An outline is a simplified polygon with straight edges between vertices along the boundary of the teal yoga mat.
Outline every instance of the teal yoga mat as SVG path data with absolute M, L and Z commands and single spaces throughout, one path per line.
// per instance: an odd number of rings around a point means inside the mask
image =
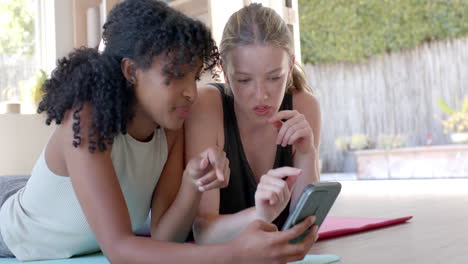
M 66 259 L 54 260 L 35 261 L 29 262 L 21 262 L 13 258 L 0 258 L 0 264 L 17 264 L 21 263 L 42 264 L 79 264 L 77 263 L 84 264 L 82 263 L 91 264 L 110 264 L 106 257 L 100 253 L 94 254 L 83 256 Z M 339 261 L 340 257 L 333 255 L 308 255 L 301 261 L 291 262 L 291 264 L 324 264 L 333 263 Z
M 21 263 L 42 264 L 83 264 L 110 264 L 110 263 L 105 256 L 101 253 L 96 253 L 94 254 L 86 255 L 78 257 L 69 258 L 69 259 L 47 260 L 38 261 L 22 262 L 14 258 L 0 258 L 0 264 L 17 264 Z

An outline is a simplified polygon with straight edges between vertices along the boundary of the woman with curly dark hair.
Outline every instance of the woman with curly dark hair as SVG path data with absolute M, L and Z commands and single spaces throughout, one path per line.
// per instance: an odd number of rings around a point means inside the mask
M 8 182 L 3 179 L 0 185 L 0 256 L 16 257 L 20 260 L 60 259 L 101 250 L 112 263 L 187 263 L 275 263 L 298 259 L 305 254 L 303 245 L 289 245 L 288 241 L 305 231 L 310 223 L 305 223 L 285 232 L 275 232 L 275 227 L 260 221 L 252 224 L 235 240 L 219 245 L 199 246 L 170 243 L 184 240 L 192 224 L 202 192 L 225 186 L 229 176 L 229 164 L 223 151 L 215 147 L 208 148 L 189 161 L 183 170 L 183 133 L 181 129 L 193 103 L 197 97 L 196 80 L 202 70 L 212 70 L 218 61 L 218 52 L 209 32 L 204 25 L 185 16 L 159 1 L 149 0 L 125 0 L 112 10 L 104 27 L 103 39 L 106 46 L 102 54 L 93 49 L 81 48 L 60 60 L 50 79 L 43 85 L 44 97 L 37 111 L 47 113 L 46 123 L 56 122 L 57 126 L 34 167 L 27 183 L 17 178 Z M 151 238 L 133 235 L 147 218 L 151 207 Z

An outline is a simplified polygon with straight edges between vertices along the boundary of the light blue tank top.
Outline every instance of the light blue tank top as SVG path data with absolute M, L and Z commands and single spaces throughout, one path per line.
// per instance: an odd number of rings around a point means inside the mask
M 31 177 L 25 187 L 9 198 L 0 209 L 0 231 L 6 244 L 13 254 L 21 261 L 68 258 L 75 255 L 84 254 L 98 251 L 99 247 L 95 237 L 86 219 L 75 194 L 69 177 L 58 176 L 48 168 L 43 150 L 32 171 Z M 144 222 L 148 216 L 154 189 L 159 179 L 168 155 L 167 140 L 163 129 L 156 129 L 151 142 L 141 142 L 136 140 L 129 135 L 119 135 L 115 137 L 111 155 L 113 163 L 129 212 L 133 231 L 137 230 Z

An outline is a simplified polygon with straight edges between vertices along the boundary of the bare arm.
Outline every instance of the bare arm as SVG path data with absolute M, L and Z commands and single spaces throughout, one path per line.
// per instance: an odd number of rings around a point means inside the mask
M 170 153 L 159 182 L 153 197 L 152 216 L 152 226 L 151 231 L 152 237 L 158 240 L 184 242 L 192 226 L 199 204 L 203 189 L 208 191 L 212 189 L 217 189 L 221 187 L 226 186 L 229 178 L 229 164 L 223 152 L 216 148 L 208 148 L 191 159 L 188 163 L 186 169 L 182 171 L 183 165 L 184 136 L 183 129 L 175 132 L 167 131 L 168 143 L 170 147 Z
M 320 107 L 318 100 L 308 92 L 302 91 L 294 95 L 294 109 L 296 110 L 304 116 L 311 129 L 311 134 L 312 138 L 311 145 L 307 152 L 301 152 L 297 147 L 294 151 L 293 166 L 302 169 L 302 175 L 297 180 L 292 193 L 291 204 L 291 209 L 294 207 L 302 192 L 306 185 L 316 183 L 320 181 L 319 162 L 319 152 L 321 124 Z
M 72 127 L 73 121 L 70 113 L 58 128 L 62 149 L 66 164 L 68 174 L 71 178 L 72 184 L 80 204 L 102 250 L 112 263 L 183 263 L 187 262 L 196 263 L 224 263 L 231 254 L 236 254 L 234 249 L 232 253 L 227 245 L 207 246 L 203 248 L 199 247 L 156 241 L 149 238 L 134 236 L 126 204 L 114 170 L 109 150 L 102 152 L 96 151 L 92 154 L 88 151 L 87 137 L 83 135 L 81 144 L 78 148 L 74 148 L 71 143 L 73 136 Z M 81 131 L 88 131 L 88 121 L 91 115 L 90 107 L 85 107 L 81 113 Z
M 200 205 L 197 217 L 194 223 L 194 235 L 198 244 L 207 244 L 220 243 L 232 240 L 247 227 L 247 225 L 256 220 L 256 216 L 255 207 L 253 207 L 246 209 L 234 214 L 219 215 L 219 190 L 213 190 L 205 193 L 204 192 Z
M 201 193 L 193 185 L 182 180 L 184 161 L 183 162 L 184 139 L 183 129 L 176 131 L 172 131 L 166 130 L 169 152 L 168 158 L 155 191 L 152 204 L 152 211 L 151 236 L 157 240 L 183 242 L 191 228 L 199 203 L 201 197 Z
M 199 97 L 197 101 L 194 105 L 191 113 L 185 124 L 186 156 L 186 160 L 191 158 L 201 151 L 208 147 L 213 146 L 224 147 L 223 109 L 220 95 L 216 88 L 209 86 L 199 88 Z M 194 235 L 197 243 L 215 243 L 230 240 L 244 230 L 247 225 L 255 220 L 255 208 L 253 207 L 235 214 L 223 215 L 219 215 L 220 194 L 219 189 L 215 189 L 203 193 L 198 210 L 198 214 L 194 223 Z

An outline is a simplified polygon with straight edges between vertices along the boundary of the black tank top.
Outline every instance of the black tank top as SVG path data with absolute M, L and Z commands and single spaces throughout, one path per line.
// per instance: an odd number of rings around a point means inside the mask
M 234 109 L 234 102 L 232 96 L 225 93 L 224 84 L 216 83 L 211 85 L 215 86 L 221 92 L 224 115 L 224 150 L 229 160 L 231 173 L 229 183 L 227 187 L 220 190 L 220 214 L 232 214 L 251 207 L 255 205 L 255 194 L 257 187 L 254 175 L 249 165 L 245 154 L 240 136 L 236 117 Z M 275 161 L 272 168 L 286 166 L 292 166 L 292 146 L 282 147 L 278 144 L 276 152 Z M 288 205 L 273 223 L 280 228 L 287 219 L 289 211 L 289 202 Z M 288 93 L 285 96 L 281 105 L 280 110 L 292 110 L 292 95 Z

